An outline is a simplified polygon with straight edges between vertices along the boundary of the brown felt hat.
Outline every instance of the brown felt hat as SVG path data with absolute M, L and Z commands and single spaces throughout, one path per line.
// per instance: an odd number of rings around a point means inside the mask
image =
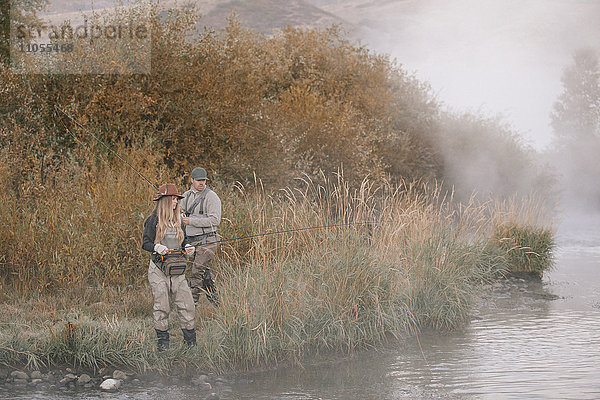
M 158 192 L 153 200 L 153 201 L 157 201 L 161 198 L 165 196 L 175 196 L 179 198 L 179 199 L 183 198 L 183 196 L 179 194 L 177 188 L 174 184 L 169 183 L 165 184 L 164 184 L 159 187 Z

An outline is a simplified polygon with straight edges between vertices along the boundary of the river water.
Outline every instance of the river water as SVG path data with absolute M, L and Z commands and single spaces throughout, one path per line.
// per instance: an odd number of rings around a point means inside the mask
M 559 247 L 556 253 L 556 267 L 540 281 L 514 279 L 488 287 L 474 310 L 472 322 L 463 329 L 446 334 L 424 332 L 405 341 L 376 350 L 365 351 L 353 356 L 305 366 L 229 377 L 224 384 L 212 388 L 223 399 L 277 399 L 286 400 L 333 399 L 600 399 L 600 219 L 587 220 L 571 225 L 563 225 L 559 230 Z M 12 393 L 10 398 L 34 398 L 47 400 L 60 398 L 111 399 L 204 399 L 206 393 L 191 385 L 159 386 L 138 385 L 113 394 L 94 391 L 51 393 Z

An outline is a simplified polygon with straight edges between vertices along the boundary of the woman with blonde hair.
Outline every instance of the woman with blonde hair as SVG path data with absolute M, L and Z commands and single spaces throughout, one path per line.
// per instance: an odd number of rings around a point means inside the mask
M 154 200 L 156 204 L 154 210 L 145 221 L 142 245 L 143 249 L 152 253 L 148 273 L 148 279 L 151 286 L 154 299 L 153 313 L 154 325 L 158 340 L 158 351 L 169 349 L 170 344 L 168 326 L 170 310 L 169 300 L 173 300 L 176 307 L 183 334 L 185 344 L 192 346 L 196 344 L 195 320 L 195 307 L 192 294 L 185 278 L 186 256 L 193 254 L 194 248 L 186 245 L 184 253 L 181 246 L 184 239 L 179 202 L 182 197 L 174 184 L 162 184 Z

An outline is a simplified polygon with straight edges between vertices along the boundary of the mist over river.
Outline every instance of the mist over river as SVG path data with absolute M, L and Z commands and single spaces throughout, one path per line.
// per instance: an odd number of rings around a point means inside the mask
M 365 351 L 350 358 L 343 358 L 297 368 L 287 368 L 265 372 L 227 376 L 211 389 L 223 399 L 401 399 L 405 398 L 442 399 L 600 399 L 600 281 L 597 276 L 600 263 L 600 218 L 583 217 L 566 221 L 559 226 L 555 269 L 547 274 L 542 281 L 532 281 L 515 278 L 489 286 L 474 309 L 471 323 L 463 329 L 446 334 L 424 332 L 403 342 L 391 344 L 384 348 Z M 64 391 L 36 392 L 3 388 L 0 398 L 23 399 L 176 399 L 181 400 L 204 399 L 208 393 L 191 384 L 177 385 L 141 382 L 129 384 L 117 393 L 102 393 L 97 390 L 69 389 Z

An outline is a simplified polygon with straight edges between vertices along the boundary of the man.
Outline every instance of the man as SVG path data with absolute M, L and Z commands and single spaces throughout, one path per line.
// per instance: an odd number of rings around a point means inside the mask
M 192 170 L 190 178 L 192 187 L 182 195 L 185 197 L 181 200 L 181 208 L 184 215 L 182 219 L 185 226 L 186 242 L 194 246 L 196 250 L 190 276 L 190 287 L 194 301 L 197 305 L 200 294 L 204 291 L 208 299 L 216 305 L 218 301 L 214 281 L 214 276 L 209 268 L 210 261 L 214 258 L 217 248 L 218 235 L 217 228 L 221 219 L 221 202 L 216 193 L 207 187 L 207 174 L 205 169 L 197 167 Z

